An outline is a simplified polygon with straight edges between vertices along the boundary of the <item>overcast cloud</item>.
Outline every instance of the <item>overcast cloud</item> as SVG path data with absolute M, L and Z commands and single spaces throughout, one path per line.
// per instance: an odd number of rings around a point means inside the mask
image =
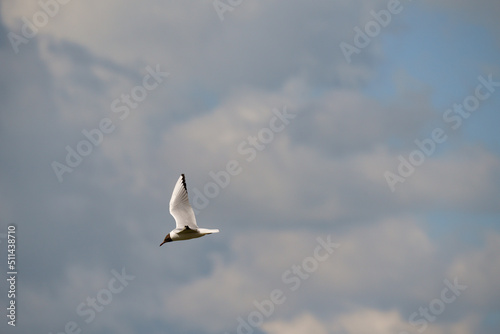
M 0 260 L 3 278 L 7 276 L 7 226 L 16 225 L 16 327 L 8 325 L 9 283 L 0 280 L 1 333 L 257 333 L 261 334 L 468 333 L 496 334 L 500 329 L 500 139 L 498 130 L 500 101 L 500 30 L 498 1 L 334 1 L 119 1 L 0 1 Z M 167 209 L 172 190 L 180 173 L 186 173 L 188 190 L 200 226 L 221 229 L 221 233 L 190 241 L 158 246 L 175 224 Z M 236 165 L 235 176 L 226 172 Z

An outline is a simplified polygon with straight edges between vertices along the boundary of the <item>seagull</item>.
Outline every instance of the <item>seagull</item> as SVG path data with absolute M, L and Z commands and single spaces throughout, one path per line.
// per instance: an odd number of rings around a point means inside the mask
M 174 188 L 170 202 L 170 212 L 176 222 L 176 228 L 166 235 L 165 240 L 159 245 L 161 246 L 165 243 L 173 241 L 191 239 L 201 237 L 205 235 L 219 232 L 219 229 L 215 229 L 199 228 L 197 224 L 194 212 L 189 202 L 185 179 L 185 175 L 181 174 Z

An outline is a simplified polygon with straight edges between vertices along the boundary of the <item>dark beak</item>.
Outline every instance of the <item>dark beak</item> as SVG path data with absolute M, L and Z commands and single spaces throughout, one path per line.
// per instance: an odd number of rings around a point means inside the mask
M 160 245 L 161 247 L 164 243 L 172 241 L 171 236 L 170 238 L 170 234 L 167 234 L 167 235 L 164 240 Z

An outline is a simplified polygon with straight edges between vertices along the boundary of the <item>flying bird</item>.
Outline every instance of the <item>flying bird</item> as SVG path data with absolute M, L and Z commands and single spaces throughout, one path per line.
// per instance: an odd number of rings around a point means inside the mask
M 201 237 L 205 235 L 219 232 L 218 229 L 199 228 L 197 224 L 194 212 L 189 202 L 185 179 L 185 175 L 181 174 L 174 188 L 170 202 L 170 212 L 176 222 L 176 228 L 166 235 L 165 240 L 159 245 L 161 246 L 165 243 L 173 241 L 184 240 Z

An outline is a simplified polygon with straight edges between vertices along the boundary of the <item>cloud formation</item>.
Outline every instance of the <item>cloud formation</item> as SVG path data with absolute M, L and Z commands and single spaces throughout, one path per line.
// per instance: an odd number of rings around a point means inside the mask
M 500 154 L 496 124 L 500 95 L 495 93 L 455 130 L 442 120 L 445 110 L 474 92 L 479 75 L 499 81 L 496 1 L 401 2 L 405 8 L 348 63 L 339 45 L 356 37 L 354 27 L 365 27 L 374 14 L 388 7 L 388 1 L 378 1 L 242 2 L 221 21 L 211 1 L 109 2 L 48 0 L 0 3 L 0 212 L 0 249 L 6 244 L 1 237 L 9 224 L 17 225 L 19 270 L 18 325 L 23 332 L 57 333 L 75 325 L 85 333 L 136 332 L 236 333 L 242 325 L 258 333 L 398 333 L 419 331 L 429 333 L 498 333 L 499 216 Z M 174 222 L 167 205 L 178 174 L 186 173 L 190 198 L 203 225 L 222 229 L 216 237 L 157 248 Z M 383 173 L 398 173 L 402 157 L 406 160 L 438 126 L 449 136 L 392 191 Z M 478 46 L 473 55 L 451 48 L 446 55 L 432 51 L 449 38 Z M 68 146 L 83 158 L 59 179 L 53 168 L 54 161 L 67 165 Z M 450 303 L 442 300 L 442 290 L 455 281 L 468 287 Z M 135 278 L 119 293 L 110 282 L 122 270 Z M 333 253 L 318 249 L 318 238 L 341 245 Z M 95 297 L 95 317 L 81 316 L 81 305 L 91 305 Z M 438 65 L 438 74 L 419 66 L 427 60 Z M 14 329 L 2 320 L 0 332 L 11 333 Z M 238 172 L 221 178 L 236 161 Z M 12 33 L 27 40 L 13 46 Z M 443 69 L 455 64 L 453 78 Z M 38 30 L 26 38 L 31 24 Z M 429 319 L 420 313 L 427 307 Z

